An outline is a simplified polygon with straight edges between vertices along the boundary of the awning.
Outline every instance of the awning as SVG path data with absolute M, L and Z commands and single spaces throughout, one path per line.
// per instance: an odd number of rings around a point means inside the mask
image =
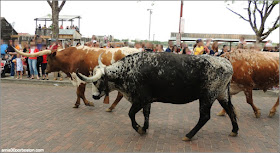
M 79 18 L 82 18 L 78 15 L 59 15 L 59 21 L 72 21 L 77 18 L 81 19 Z M 34 20 L 41 21 L 52 21 L 52 16 L 51 15 L 47 15 L 39 18 L 35 18 Z

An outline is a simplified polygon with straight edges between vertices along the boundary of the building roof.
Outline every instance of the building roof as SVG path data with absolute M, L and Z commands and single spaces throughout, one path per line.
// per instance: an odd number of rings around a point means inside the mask
M 80 18 L 78 19 L 82 18 L 78 15 L 59 15 L 59 21 L 71 21 L 75 19 L 76 18 Z M 35 18 L 34 20 L 41 21 L 52 21 L 52 16 L 51 15 L 47 15 L 39 18 Z
M 5 18 L 6 17 L 1 17 L 1 37 L 3 40 L 7 40 L 10 39 L 12 34 L 15 35 L 19 34 L 17 32 L 12 26 Z
M 8 25 L 9 23 L 9 27 L 10 25 L 16 33 L 17 33 L 15 29 L 13 27 L 5 18 L 6 17 L 1 17 L 1 21 L 4 20 Z

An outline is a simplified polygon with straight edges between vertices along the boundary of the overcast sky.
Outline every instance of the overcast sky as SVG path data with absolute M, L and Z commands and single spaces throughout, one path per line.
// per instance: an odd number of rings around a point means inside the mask
M 179 28 L 180 1 L 143 1 L 139 2 L 135 1 L 67 1 L 60 13 L 62 15 L 79 15 L 82 17 L 80 31 L 83 36 L 100 35 L 113 35 L 115 38 L 122 39 L 128 38 L 133 39 L 148 39 L 149 25 L 149 12 L 147 11 L 148 7 L 153 9 L 151 26 L 151 41 L 153 38 L 153 34 L 155 34 L 155 40 L 166 41 L 170 38 L 170 32 L 178 32 Z M 241 19 L 230 11 L 226 9 L 227 4 L 223 1 L 184 1 L 183 16 L 185 20 L 184 32 L 189 33 L 204 33 L 227 34 L 254 34 L 248 22 Z M 15 28 L 17 32 L 35 34 L 35 23 L 34 18 L 41 17 L 51 13 L 51 9 L 46 1 L 1 1 L 1 16 L 6 18 L 10 23 L 15 22 Z M 236 2 L 230 5 L 231 8 L 242 13 L 247 17 L 246 10 L 242 9 L 248 6 L 246 1 L 244 2 Z M 279 14 L 279 4 L 272 13 L 267 22 L 267 28 L 274 21 Z M 271 40 L 274 42 L 279 42 L 279 27 L 265 40 Z M 71 24 L 64 22 L 64 27 Z M 78 26 L 78 21 L 73 24 Z M 47 26 L 52 23 L 48 22 Z M 43 21 L 40 25 L 44 25 Z

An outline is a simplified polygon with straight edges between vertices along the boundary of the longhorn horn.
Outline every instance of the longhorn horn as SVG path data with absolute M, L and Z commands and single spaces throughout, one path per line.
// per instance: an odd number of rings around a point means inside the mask
M 82 80 L 86 82 L 95 82 L 101 78 L 102 76 L 102 72 L 99 68 L 98 70 L 97 68 L 96 73 L 94 76 L 90 77 L 88 77 L 78 72 L 78 70 L 76 71 L 76 75 Z
M 28 57 L 36 57 L 48 54 L 51 54 L 51 50 L 45 50 L 35 53 L 25 53 L 20 51 L 13 47 L 16 52 L 21 55 Z
M 101 60 L 101 56 L 102 56 L 104 52 L 100 54 L 98 58 L 98 63 L 101 68 L 105 68 L 107 66 L 103 64 Z

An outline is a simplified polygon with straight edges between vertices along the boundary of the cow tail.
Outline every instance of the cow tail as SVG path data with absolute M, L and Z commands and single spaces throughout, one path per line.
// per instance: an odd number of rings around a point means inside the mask
M 230 91 L 230 81 L 227 86 L 228 90 L 228 100 L 229 114 L 227 114 L 231 116 L 234 117 L 235 116 L 238 120 L 238 117 L 235 107 L 232 105 Z

